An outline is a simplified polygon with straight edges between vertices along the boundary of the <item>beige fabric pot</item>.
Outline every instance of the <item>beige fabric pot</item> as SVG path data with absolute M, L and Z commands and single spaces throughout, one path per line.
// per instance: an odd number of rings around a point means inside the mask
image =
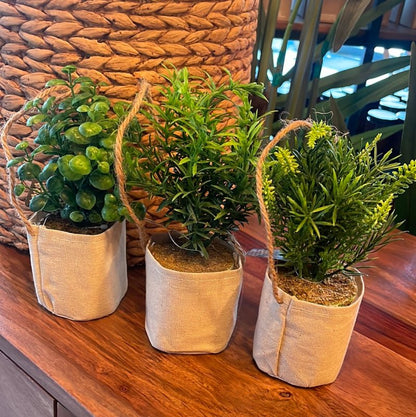
M 254 337 L 253 356 L 258 367 L 263 371 L 290 384 L 302 387 L 312 387 L 330 383 L 335 380 L 341 368 L 348 346 L 364 291 L 364 284 L 361 276 L 357 277 L 358 295 L 355 301 L 351 305 L 344 307 L 329 307 L 298 300 L 279 289 L 279 293 L 283 300 L 282 304 L 277 303 L 274 296 L 271 281 L 266 272 L 261 298 L 259 312 Z
M 126 238 L 125 223 L 116 223 L 103 233 L 96 235 L 86 235 L 69 233 L 62 231 L 50 229 L 38 224 L 40 217 L 36 215 L 31 222 L 33 227 L 32 234 L 27 233 L 29 246 L 33 278 L 38 302 L 44 307 L 55 315 L 74 320 L 87 320 L 96 319 L 110 314 L 115 311 L 126 292 L 128 286 L 125 242 Z
M 149 243 L 146 249 L 146 316 L 145 325 L 147 334 L 151 344 L 157 349 L 171 353 L 218 353 L 226 348 L 233 332 L 237 316 L 238 302 L 241 291 L 243 271 L 240 258 L 238 269 L 219 272 L 196 273 L 180 272 L 164 268 L 153 256 L 149 249 Z M 152 236 L 152 241 L 169 239 L 168 234 Z

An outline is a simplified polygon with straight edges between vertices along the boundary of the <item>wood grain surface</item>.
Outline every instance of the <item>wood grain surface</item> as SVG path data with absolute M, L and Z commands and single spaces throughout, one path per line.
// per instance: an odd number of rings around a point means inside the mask
M 370 269 L 365 269 L 366 292 L 344 364 L 338 379 L 330 385 L 309 389 L 296 388 L 259 371 L 252 358 L 252 343 L 262 283 L 266 267 L 265 258 L 246 257 L 245 276 L 236 329 L 227 349 L 216 355 L 176 355 L 159 352 L 150 346 L 144 328 L 145 306 L 145 270 L 139 267 L 129 270 L 129 290 L 116 313 L 103 319 L 87 322 L 74 322 L 53 316 L 37 304 L 31 278 L 29 256 L 12 248 L 0 245 L 0 349 L 68 410 L 77 416 L 114 417 L 145 416 L 149 417 L 250 416 L 256 417 L 289 416 L 352 416 L 396 417 L 416 416 L 416 237 L 405 235 L 377 253 Z M 244 249 L 264 248 L 264 231 L 254 220 L 236 235 Z

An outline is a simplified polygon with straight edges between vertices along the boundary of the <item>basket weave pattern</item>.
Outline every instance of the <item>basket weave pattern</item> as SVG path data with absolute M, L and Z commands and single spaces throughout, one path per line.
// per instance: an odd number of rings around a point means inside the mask
M 142 77 L 155 86 L 165 81 L 160 75 L 165 65 L 172 64 L 179 68 L 187 66 L 192 75 L 202 75 L 206 70 L 217 83 L 226 77 L 222 69 L 227 68 L 235 78 L 244 82 L 249 81 L 251 60 L 256 33 L 258 0 L 192 1 L 170 1 L 52 0 L 0 0 L 0 120 L 8 118 L 12 112 L 19 110 L 26 101 L 35 97 L 47 81 L 61 74 L 61 67 L 70 64 L 76 64 L 79 74 L 107 84 L 103 91 L 108 97 L 116 99 L 132 99 L 137 91 L 137 80 Z M 24 227 L 8 203 L 5 180 L 5 158 L 0 154 L 0 241 L 23 249 L 27 248 Z M 148 234 L 152 234 L 164 220 L 163 214 L 156 212 L 157 201 L 148 198 L 142 190 L 133 190 L 134 198 L 140 198 L 148 208 L 150 219 Z M 127 250 L 130 266 L 140 262 L 144 257 L 135 226 L 129 226 Z M 23 137 L 31 143 L 31 128 L 16 123 L 10 133 L 9 144 L 14 147 Z M 152 98 L 158 101 L 157 90 L 153 89 Z

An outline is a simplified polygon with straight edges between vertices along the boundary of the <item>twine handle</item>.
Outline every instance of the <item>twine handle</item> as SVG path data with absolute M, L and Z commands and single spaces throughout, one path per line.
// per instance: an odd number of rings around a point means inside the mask
M 150 85 L 146 80 L 141 80 L 138 86 L 139 90 L 134 99 L 131 108 L 129 112 L 120 125 L 117 132 L 116 141 L 114 149 L 114 165 L 119 191 L 121 201 L 126 208 L 131 218 L 138 228 L 141 247 L 144 252 L 145 248 L 146 235 L 144 230 L 143 221 L 139 220 L 130 204 L 126 191 L 126 176 L 123 169 L 123 155 L 122 151 L 123 137 L 126 130 L 129 125 L 138 112 L 140 108 L 144 98 L 148 93 L 150 89 Z
M 24 211 L 21 206 L 21 200 L 18 199 L 14 193 L 14 188 L 16 184 L 16 177 L 13 173 L 12 167 L 6 167 L 7 176 L 8 192 L 9 202 L 15 209 L 25 226 L 29 234 L 33 235 L 33 228 Z M 31 110 L 25 108 L 26 104 L 18 111 L 11 115 L 1 130 L 0 135 L 1 146 L 2 146 L 7 162 L 8 162 L 14 158 L 9 146 L 7 139 L 10 130 L 14 123 Z M 41 90 L 40 92 L 33 100 L 46 98 L 45 97 L 54 95 L 55 91 L 58 93 L 62 89 L 62 85 L 52 87 Z M 65 94 L 58 94 L 62 98 L 66 97 L 69 93 Z
M 274 295 L 278 303 L 282 303 L 283 301 L 281 296 L 279 296 L 278 287 L 278 274 L 276 270 L 273 252 L 274 254 L 274 245 L 270 221 L 269 215 L 263 197 L 263 169 L 264 163 L 271 149 L 284 137 L 291 131 L 301 128 L 311 128 L 312 124 L 310 122 L 302 120 L 293 121 L 279 131 L 276 135 L 267 145 L 263 150 L 258 160 L 256 171 L 256 192 L 259 203 L 261 216 L 265 225 L 266 237 L 267 238 L 266 242 L 268 254 L 268 270 L 272 280 Z

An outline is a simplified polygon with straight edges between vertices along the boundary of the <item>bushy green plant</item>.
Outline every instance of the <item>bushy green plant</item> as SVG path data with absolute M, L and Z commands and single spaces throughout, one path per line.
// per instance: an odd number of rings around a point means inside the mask
M 126 167 L 129 185 L 142 187 L 152 195 L 162 197 L 161 209 L 166 207 L 169 219 L 183 224 L 187 231 L 182 242 L 182 247 L 197 251 L 207 257 L 206 248 L 214 238 L 227 238 L 257 207 L 254 184 L 256 158 L 261 142 L 262 120 L 257 114 L 252 112 L 249 98 L 251 94 L 261 96 L 262 86 L 255 84 L 244 84 L 233 81 L 230 74 L 227 82 L 217 86 L 207 74 L 205 78 L 192 77 L 186 68 L 173 71 L 166 78 L 167 84 L 161 88 L 162 100 L 160 104 L 146 103 L 141 112 L 148 122 L 141 125 L 153 132 L 147 140 L 143 132 L 136 134 L 130 129 L 130 137 L 135 143 L 135 147 L 127 147 L 126 158 Z
M 389 233 L 395 226 L 395 216 L 391 206 L 394 198 L 416 180 L 416 161 L 401 165 L 391 158 L 391 151 L 381 155 L 377 155 L 377 143 L 380 139 L 380 134 L 360 151 L 356 151 L 346 136 L 340 135 L 329 126 L 321 122 L 313 124 L 302 143 L 292 149 L 283 146 L 277 147 L 265 166 L 264 177 L 264 196 L 270 217 L 276 247 L 280 247 L 284 260 L 282 265 L 300 277 L 315 281 L 321 281 L 325 278 L 341 271 L 348 271 L 355 263 L 366 259 L 370 251 L 381 247 L 389 241 Z
M 45 99 L 38 98 L 27 103 L 26 110 L 35 113 L 28 118 L 27 125 L 38 128 L 34 150 L 30 149 L 28 142 L 24 141 L 15 146 L 17 150 L 22 151 L 23 155 L 12 159 L 7 166 L 17 166 L 17 175 L 20 183 L 15 186 L 14 193 L 19 196 L 27 190 L 29 198 L 29 209 L 34 212 L 40 211 L 59 215 L 62 219 L 66 219 L 80 225 L 104 224 L 122 220 L 127 213 L 120 201 L 115 188 L 115 179 L 113 163 L 113 150 L 119 121 L 127 111 L 128 103 L 118 102 L 112 106 L 108 98 L 99 94 L 98 87 L 89 77 L 75 77 L 75 66 L 67 66 L 62 69 L 67 79 L 53 79 L 46 84 L 46 88 L 57 86 L 68 89 L 68 94 L 60 96 L 53 92 Z M 37 155 L 43 155 L 47 162 L 43 167 L 36 159 Z M 135 205 L 139 214 L 144 215 L 141 205 Z

